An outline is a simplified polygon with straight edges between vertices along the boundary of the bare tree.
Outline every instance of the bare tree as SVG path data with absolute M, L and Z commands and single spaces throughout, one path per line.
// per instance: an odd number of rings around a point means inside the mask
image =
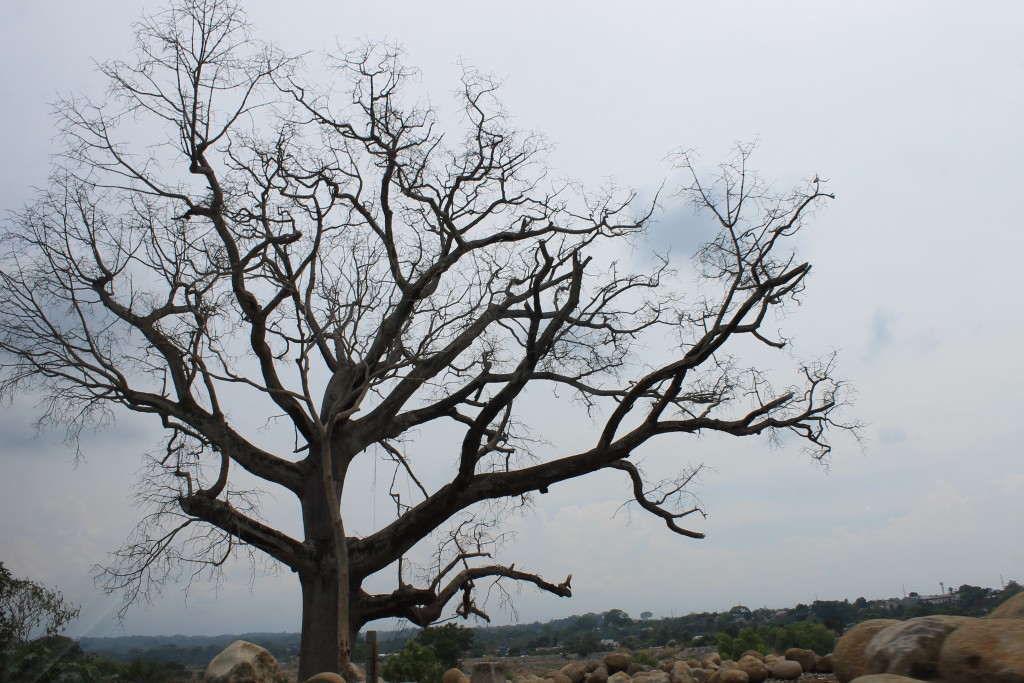
M 128 603 L 146 597 L 166 579 L 214 574 L 237 549 L 261 552 L 299 575 L 303 603 L 300 679 L 326 670 L 349 674 L 351 641 L 367 621 L 395 616 L 425 627 L 453 605 L 458 615 L 486 617 L 474 588 L 494 580 L 523 583 L 560 596 L 571 595 L 570 578 L 557 583 L 493 557 L 506 507 L 524 506 L 554 484 L 609 468 L 625 472 L 633 501 L 681 535 L 703 537 L 683 524 L 702 513 L 686 487 L 695 471 L 681 462 L 679 478 L 651 485 L 629 457 L 655 437 L 717 432 L 739 436 L 793 432 L 819 460 L 830 452 L 826 435 L 844 398 L 830 360 L 799 364 L 794 385 L 779 389 L 730 349 L 743 338 L 777 351 L 788 345 L 764 324 L 802 293 L 810 265 L 795 258 L 785 243 L 828 197 L 817 178 L 792 194 L 776 194 L 747 169 L 748 146 L 708 186 L 699 181 L 687 153 L 675 158 L 694 180 L 683 192 L 718 222 L 718 235 L 697 253 L 698 297 L 685 308 L 667 286 L 674 273 L 667 258 L 638 273 L 608 258 L 641 239 L 655 207 L 636 212 L 632 192 L 589 193 L 544 179 L 544 140 L 512 130 L 503 116 L 491 78 L 467 68 L 461 88 L 462 138 L 442 133 L 434 110 L 406 103 L 410 77 L 395 51 L 371 45 L 332 58 L 340 88 L 305 85 L 301 62 L 253 39 L 236 3 L 227 0 L 181 0 L 166 11 L 139 21 L 135 58 L 102 65 L 111 88 L 105 100 L 67 99 L 58 107 L 65 146 L 48 189 L 9 223 L 3 238 L 0 338 L 3 396 L 29 391 L 43 397 L 41 422 L 66 427 L 71 438 L 125 410 L 154 415 L 166 432 L 138 495 L 149 511 L 104 574 L 108 590 L 124 591 Z M 544 438 L 524 425 L 522 403 L 546 387 L 569 393 L 596 424 L 591 444 L 575 451 L 531 447 Z M 357 458 L 387 462 L 395 516 L 367 536 L 347 532 L 341 504 L 347 488 L 368 486 L 347 476 Z M 304 533 L 297 539 L 262 520 L 254 478 L 294 494 Z M 417 452 L 417 434 L 431 424 L 443 425 L 448 452 Z M 432 561 L 418 573 L 409 568 L 409 552 L 428 536 L 440 540 Z M 257 413 L 288 435 L 293 447 L 279 448 L 250 428 Z M 637 354 L 651 339 L 677 339 L 669 358 L 657 364 Z M 363 589 L 368 576 L 396 570 L 395 590 L 377 595 Z M 451 466 L 444 484 L 429 485 L 438 470 Z

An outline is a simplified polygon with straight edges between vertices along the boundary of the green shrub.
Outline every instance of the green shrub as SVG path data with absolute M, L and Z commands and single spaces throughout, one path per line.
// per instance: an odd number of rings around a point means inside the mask
M 638 664 L 650 666 L 655 668 L 658 666 L 659 662 L 648 653 L 644 652 L 638 652 L 632 655 L 632 661 Z
M 420 644 L 413 639 L 408 641 L 399 652 L 389 656 L 386 660 L 382 672 L 383 678 L 391 683 L 397 683 L 401 681 L 415 681 L 419 683 L 439 683 L 445 670 L 444 666 L 438 662 L 434 653 L 431 649 Z

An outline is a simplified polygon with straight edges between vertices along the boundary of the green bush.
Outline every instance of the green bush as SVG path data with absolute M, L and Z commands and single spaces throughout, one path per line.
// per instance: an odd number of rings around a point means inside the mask
M 416 638 L 417 642 L 431 649 L 440 663 L 447 669 L 457 667 L 460 659 L 473 647 L 474 637 L 474 630 L 458 624 L 448 623 L 441 626 L 428 628 L 420 632 Z M 510 649 L 510 655 L 514 653 Z
M 408 641 L 399 652 L 389 656 L 385 662 L 382 673 L 385 680 L 391 683 L 397 683 L 403 681 L 414 681 L 418 683 L 439 683 L 445 670 L 444 666 L 438 662 L 434 653 L 431 649 L 420 644 L 414 639 Z
M 648 653 L 644 652 L 638 652 L 632 655 L 632 661 L 638 664 L 650 666 L 654 668 L 658 666 L 659 662 Z

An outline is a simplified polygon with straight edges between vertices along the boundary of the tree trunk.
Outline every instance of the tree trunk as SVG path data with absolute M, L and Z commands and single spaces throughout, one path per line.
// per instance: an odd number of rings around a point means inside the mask
M 302 621 L 298 679 L 303 682 L 317 673 L 326 672 L 338 673 L 347 662 L 348 657 L 339 652 L 339 583 L 337 573 L 333 570 L 334 562 L 323 563 L 319 571 L 299 575 L 302 594 Z
M 350 605 L 350 582 L 348 548 L 340 512 L 341 488 L 336 482 L 344 478 L 344 469 L 336 480 L 332 468 L 332 458 L 326 445 L 322 444 L 316 473 L 307 479 L 301 495 L 306 540 L 318 549 L 316 568 L 299 572 L 302 595 L 302 622 L 299 671 L 299 680 L 304 681 L 318 673 L 327 672 L 338 673 L 351 682 L 355 681 L 351 651 L 358 625 L 353 628 L 354 617 Z

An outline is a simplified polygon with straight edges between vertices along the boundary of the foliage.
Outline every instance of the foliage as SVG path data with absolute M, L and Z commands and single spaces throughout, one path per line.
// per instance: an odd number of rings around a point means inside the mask
M 474 640 L 474 630 L 461 625 L 452 623 L 447 623 L 438 627 L 430 627 L 420 632 L 415 639 L 422 645 L 428 647 L 433 651 L 437 659 L 446 669 L 457 667 L 461 658 L 472 648 Z
M 401 681 L 414 681 L 418 683 L 439 683 L 446 667 L 438 661 L 433 651 L 413 639 L 408 641 L 400 651 L 387 657 L 382 672 L 383 678 L 391 683 L 397 683 Z
M 175 674 L 181 674 L 184 667 L 137 659 L 127 664 L 86 655 L 74 641 L 61 635 L 36 639 L 0 653 L 0 681 L 44 683 L 167 683 L 175 679 Z
M 640 665 L 644 665 L 656 668 L 659 664 L 659 661 L 652 656 L 647 652 L 637 652 L 632 654 L 631 658 L 633 662 Z
M 741 629 L 735 638 L 723 632 L 718 633 L 717 649 L 723 659 L 738 659 L 742 653 L 752 649 L 762 653 L 767 653 L 769 649 L 758 632 L 751 628 L 747 627 Z
M 0 561 L 0 649 L 6 649 L 27 641 L 33 637 L 57 636 L 79 613 L 79 608 L 66 602 L 61 592 L 55 589 L 49 589 L 31 580 L 14 578 L 8 569 Z
M 783 626 L 768 627 L 764 626 L 757 627 L 769 650 L 780 654 L 793 647 L 812 650 L 820 655 L 826 655 L 833 651 L 836 641 L 836 635 L 824 625 L 808 622 L 797 622 Z
M 718 633 L 717 648 L 723 658 L 737 659 L 744 652 L 752 649 L 765 654 L 772 652 L 780 654 L 793 647 L 812 650 L 822 656 L 833 651 L 836 640 L 835 634 L 823 625 L 809 622 L 798 622 L 782 626 L 761 625 L 742 628 L 735 637 L 723 632 Z

